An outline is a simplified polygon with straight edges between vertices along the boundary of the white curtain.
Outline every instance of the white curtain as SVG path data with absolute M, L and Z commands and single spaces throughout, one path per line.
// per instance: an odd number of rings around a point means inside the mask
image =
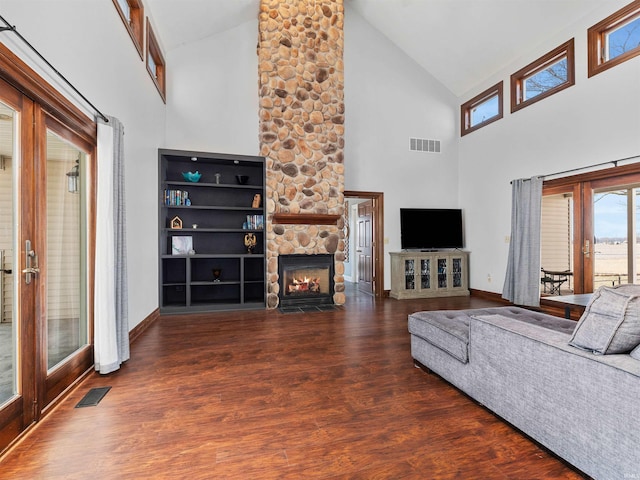
M 108 374 L 120 368 L 121 363 L 129 359 L 129 342 L 127 283 L 125 227 L 124 170 L 123 141 L 124 131 L 121 122 L 113 117 L 108 117 L 109 123 L 98 121 L 97 186 L 96 252 L 94 324 L 94 355 L 95 369 L 102 374 Z
M 539 306 L 540 294 L 541 242 L 540 238 L 541 222 L 542 177 L 533 177 L 529 179 L 520 179 L 512 181 L 511 243 L 510 241 L 508 263 L 502 297 L 517 305 L 534 306 Z

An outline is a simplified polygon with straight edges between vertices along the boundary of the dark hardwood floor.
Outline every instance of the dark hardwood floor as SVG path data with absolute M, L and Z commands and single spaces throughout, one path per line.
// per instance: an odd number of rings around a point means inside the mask
M 0 461 L 0 479 L 300 479 L 304 478 L 349 479 L 576 479 L 582 476 L 434 374 L 415 368 L 410 355 L 407 315 L 417 310 L 487 306 L 491 302 L 475 298 L 457 298 L 401 301 L 350 295 L 347 306 L 332 312 L 286 315 L 273 310 L 160 317 L 132 346 L 132 357 L 119 372 L 103 377 L 94 373 Z M 97 407 L 73 408 L 89 389 L 102 386 L 113 387 Z

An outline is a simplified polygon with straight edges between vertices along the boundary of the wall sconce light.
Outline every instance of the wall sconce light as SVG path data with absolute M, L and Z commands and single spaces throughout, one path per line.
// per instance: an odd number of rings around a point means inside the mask
M 76 163 L 70 171 L 66 173 L 68 185 L 68 192 L 74 194 L 79 192 L 79 165 L 80 157 L 77 158 Z

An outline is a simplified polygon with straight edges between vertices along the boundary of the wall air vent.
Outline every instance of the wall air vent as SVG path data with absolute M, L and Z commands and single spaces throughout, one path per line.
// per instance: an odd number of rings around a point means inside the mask
M 440 140 L 425 139 L 415 138 L 410 138 L 410 151 L 417 151 L 435 153 L 441 153 L 440 144 Z

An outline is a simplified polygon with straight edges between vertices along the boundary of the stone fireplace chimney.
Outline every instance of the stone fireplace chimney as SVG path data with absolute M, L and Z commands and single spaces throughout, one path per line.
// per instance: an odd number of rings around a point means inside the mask
M 259 57 L 260 141 L 261 155 L 266 157 L 266 228 L 268 283 L 267 308 L 275 308 L 279 305 L 278 256 L 293 254 L 332 254 L 334 258 L 334 304 L 344 304 L 344 172 L 343 159 L 344 137 L 343 0 L 261 0 L 258 53 Z

